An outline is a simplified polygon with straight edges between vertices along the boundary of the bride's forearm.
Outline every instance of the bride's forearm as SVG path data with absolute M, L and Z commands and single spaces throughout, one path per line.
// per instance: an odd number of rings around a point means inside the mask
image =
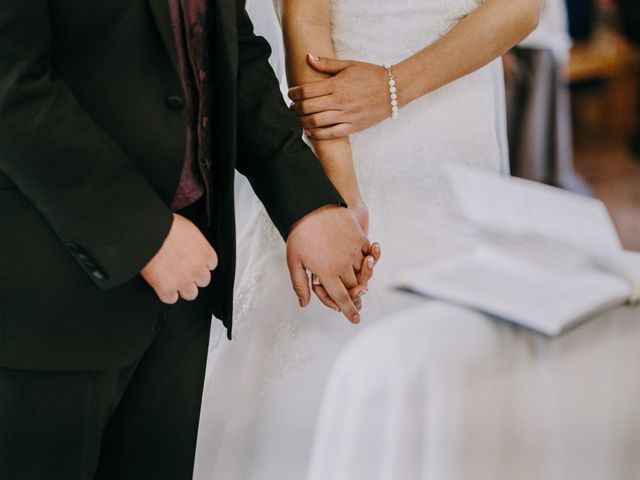
M 287 77 L 290 85 L 298 85 L 325 79 L 330 76 L 312 69 L 307 61 L 307 54 L 311 52 L 320 55 L 333 57 L 334 52 L 331 34 L 330 11 L 330 0 L 279 0 L 278 11 L 282 25 L 286 56 Z M 327 175 L 351 207 L 362 202 L 353 165 L 351 148 L 348 137 L 330 140 L 312 141 L 312 145 Z
M 394 72 L 399 88 L 399 101 L 402 106 L 482 67 L 505 53 L 529 34 L 537 26 L 542 0 L 488 0 L 460 21 L 456 26 L 439 40 L 394 67 Z
M 333 140 L 312 141 L 312 145 L 327 175 L 343 197 L 349 206 L 356 208 L 363 202 L 358 186 L 357 179 L 352 159 L 352 151 L 347 137 Z

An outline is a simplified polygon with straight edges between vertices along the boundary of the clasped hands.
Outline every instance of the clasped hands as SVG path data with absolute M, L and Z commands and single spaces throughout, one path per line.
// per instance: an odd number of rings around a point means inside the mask
M 310 280 L 307 271 L 313 272 L 319 281 L 314 281 L 313 291 L 325 305 L 343 313 L 351 323 L 360 323 L 361 298 L 367 291 L 367 284 L 372 275 L 374 266 L 380 257 L 380 247 L 376 244 L 371 245 L 352 211 L 336 205 L 328 205 L 310 213 L 292 227 L 287 244 L 287 260 L 294 290 L 302 307 L 308 306 L 310 299 Z M 184 217 L 174 213 L 174 220 L 170 231 L 161 248 L 153 258 L 141 271 L 141 275 L 154 290 L 161 301 L 167 304 L 175 304 L 180 298 L 189 301 L 197 298 L 199 289 L 208 286 L 211 280 L 211 272 L 217 267 L 218 258 L 214 249 L 196 226 Z
M 312 290 L 324 305 L 342 313 L 351 322 L 355 324 L 360 322 L 359 312 L 362 305 L 362 298 L 367 292 L 368 283 L 372 276 L 375 265 L 379 260 L 381 255 L 380 244 L 370 244 L 365 233 L 352 210 L 335 205 L 328 205 L 309 214 L 293 226 L 287 242 L 287 260 L 294 290 L 299 298 L 300 307 L 306 307 L 310 300 L 309 276 L 308 272 L 312 272 Z

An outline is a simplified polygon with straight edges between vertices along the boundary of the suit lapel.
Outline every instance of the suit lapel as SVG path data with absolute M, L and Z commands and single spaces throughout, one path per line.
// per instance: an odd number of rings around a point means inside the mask
M 147 0 L 153 17 L 167 52 L 178 75 L 180 71 L 176 46 L 169 8 L 168 0 Z

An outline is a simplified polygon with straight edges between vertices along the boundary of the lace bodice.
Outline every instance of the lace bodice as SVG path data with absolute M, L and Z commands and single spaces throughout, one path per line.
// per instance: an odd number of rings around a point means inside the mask
M 334 46 L 339 57 L 356 59 L 375 63 L 398 62 L 420 50 L 444 34 L 463 17 L 476 8 L 484 0 L 332 0 L 332 21 Z

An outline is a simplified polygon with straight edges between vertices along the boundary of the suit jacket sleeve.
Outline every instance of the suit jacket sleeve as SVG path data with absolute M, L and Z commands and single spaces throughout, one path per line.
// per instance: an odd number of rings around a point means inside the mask
M 0 170 L 37 209 L 95 283 L 103 289 L 115 287 L 134 277 L 160 247 L 171 227 L 172 213 L 115 142 L 93 122 L 90 116 L 76 100 L 67 83 L 55 76 L 50 59 L 51 35 L 49 0 L 5 0 L 0 11 Z
M 278 81 L 268 61 L 271 50 L 265 39 L 255 35 L 243 0 L 238 0 L 239 63 L 238 70 L 238 170 L 248 178 L 282 236 L 286 239 L 293 224 L 309 213 L 325 205 L 334 204 L 346 206 L 344 201 L 326 176 L 318 160 L 302 139 L 302 130 L 297 120 L 288 109 L 282 97 Z

